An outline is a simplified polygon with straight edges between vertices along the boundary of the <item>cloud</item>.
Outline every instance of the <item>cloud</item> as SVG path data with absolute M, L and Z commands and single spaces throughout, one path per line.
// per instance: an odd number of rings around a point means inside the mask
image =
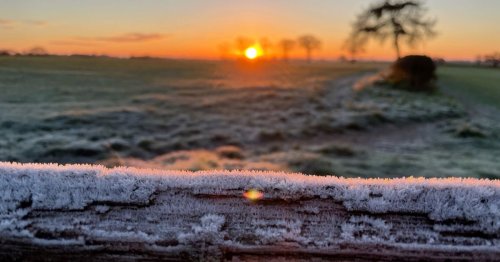
M 16 24 L 16 22 L 12 20 L 4 19 L 0 19 L 0 28 L 9 29 L 13 29 Z
M 99 46 L 103 42 L 120 43 L 136 43 L 149 41 L 160 40 L 168 37 L 168 35 L 155 33 L 145 34 L 147 33 L 129 33 L 120 35 L 104 37 L 75 37 L 67 39 L 61 39 L 52 41 L 51 44 L 55 45 L 70 46 Z
M 77 40 L 55 40 L 57 41 L 53 41 L 50 43 L 54 45 L 69 46 L 98 46 L 98 44 L 93 42 Z
M 0 19 L 0 25 L 9 25 L 14 23 L 14 21 L 5 19 Z
M 0 28 L 7 29 L 11 29 L 15 28 L 19 26 L 26 26 L 45 27 L 49 25 L 50 24 L 46 21 L 38 20 L 22 20 L 18 21 L 6 19 L 0 19 Z
M 130 33 L 126 34 L 114 36 L 104 37 L 97 37 L 92 39 L 97 41 L 114 42 L 123 43 L 130 42 L 142 42 L 149 41 L 158 40 L 162 39 L 166 37 L 166 35 L 155 33 L 148 34 L 142 33 Z
M 50 24 L 46 21 L 38 20 L 27 20 L 23 22 L 27 23 L 26 24 L 39 27 L 45 27 L 49 25 Z

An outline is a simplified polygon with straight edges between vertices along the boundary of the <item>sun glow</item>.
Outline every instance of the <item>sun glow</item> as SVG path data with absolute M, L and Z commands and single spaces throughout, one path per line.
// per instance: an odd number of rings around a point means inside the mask
M 261 199 L 265 196 L 264 195 L 261 191 L 255 189 L 251 189 L 243 193 L 243 196 L 247 199 L 251 201 L 256 201 Z
M 251 60 L 253 60 L 261 56 L 262 56 L 262 52 L 259 47 L 253 46 L 248 48 L 245 51 L 245 57 Z

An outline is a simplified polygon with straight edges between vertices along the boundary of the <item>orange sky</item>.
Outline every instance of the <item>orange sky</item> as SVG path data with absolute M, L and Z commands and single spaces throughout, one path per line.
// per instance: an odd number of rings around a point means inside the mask
M 318 58 L 334 59 L 345 53 L 341 47 L 350 30 L 350 24 L 361 10 L 373 1 L 365 0 L 263 0 L 242 1 L 222 0 L 96 0 L 76 1 L 56 0 L 46 1 L 32 0 L 16 1 L 0 0 L 2 7 L 0 11 L 0 32 L 2 36 L 0 47 L 20 51 L 36 46 L 42 46 L 54 53 L 65 53 L 106 54 L 118 56 L 145 55 L 182 58 L 218 58 L 220 54 L 218 46 L 225 42 L 232 44 L 237 36 L 243 36 L 257 40 L 265 36 L 275 43 L 282 38 L 293 38 L 306 33 L 314 34 L 323 41 L 323 48 L 314 55 Z M 440 35 L 413 50 L 403 47 L 403 53 L 421 53 L 452 59 L 474 59 L 477 55 L 500 51 L 500 15 L 500 0 L 434 0 L 427 2 L 430 17 L 438 18 L 437 30 Z M 394 53 L 388 43 L 382 47 L 376 42 L 369 45 L 367 51 L 362 57 L 369 59 L 393 59 Z M 303 51 L 297 49 L 292 53 L 292 57 L 304 57 Z

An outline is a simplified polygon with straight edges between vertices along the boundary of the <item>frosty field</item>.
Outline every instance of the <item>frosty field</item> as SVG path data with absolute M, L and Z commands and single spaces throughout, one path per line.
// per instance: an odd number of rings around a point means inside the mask
M 74 163 L 97 163 L 109 166 L 119 165 L 192 170 L 217 169 L 252 169 L 294 171 L 322 175 L 330 174 L 349 177 L 399 177 L 403 176 L 500 178 L 500 130 L 498 108 L 490 107 L 491 103 L 468 99 L 467 87 L 487 88 L 475 81 L 466 82 L 458 89 L 455 69 L 445 69 L 442 85 L 444 92 L 434 95 L 409 93 L 382 86 L 368 86 L 361 90 L 353 88 L 364 78 L 384 68 L 386 64 L 367 63 L 347 64 L 321 62 L 310 64 L 269 62 L 264 64 L 240 64 L 233 62 L 184 61 L 149 59 L 124 59 L 69 57 L 0 57 L 0 161 Z M 492 72 L 494 78 L 498 78 L 498 72 Z

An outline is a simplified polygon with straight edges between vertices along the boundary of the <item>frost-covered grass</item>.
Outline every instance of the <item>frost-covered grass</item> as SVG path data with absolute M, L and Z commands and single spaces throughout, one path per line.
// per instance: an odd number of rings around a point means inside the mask
M 313 64 L 285 64 L 274 62 L 262 64 L 240 64 L 229 62 L 157 60 L 153 59 L 127 60 L 104 58 L 2 57 L 0 63 L 0 160 L 21 162 L 96 163 L 111 167 L 120 165 L 169 169 L 203 170 L 214 169 L 279 170 L 289 172 L 356 177 L 444 176 L 500 178 L 500 164 L 495 157 L 500 148 L 499 121 L 492 118 L 478 117 L 459 102 L 444 94 L 429 95 L 404 92 L 381 86 L 355 91 L 352 86 L 367 72 L 375 72 L 386 65 L 380 64 L 343 64 L 322 62 Z
M 156 60 L 126 60 L 98 58 L 31 57 L 1 57 L 0 62 L 0 87 L 2 91 L 0 98 L 0 159 L 26 162 L 91 163 L 118 155 L 122 157 L 134 157 L 147 160 L 162 154 L 184 149 L 207 149 L 234 144 L 247 144 L 246 140 L 273 139 L 272 134 L 289 128 L 294 133 L 300 133 L 300 124 L 309 112 L 304 102 L 314 99 L 323 82 L 353 73 L 381 67 L 375 64 L 344 65 L 324 63 L 314 65 L 270 63 L 245 65 L 215 62 Z
M 485 103 L 500 108 L 500 69 L 468 67 L 456 67 L 446 66 L 439 68 L 438 73 L 440 80 L 440 84 L 452 91 L 466 97 L 475 99 L 475 102 Z

